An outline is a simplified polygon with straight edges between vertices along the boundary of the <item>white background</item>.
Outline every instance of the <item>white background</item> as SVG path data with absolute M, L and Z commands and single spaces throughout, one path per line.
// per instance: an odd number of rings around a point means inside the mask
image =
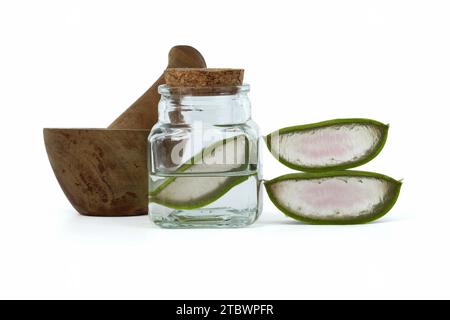
M 450 298 L 449 122 L 447 115 L 450 107 L 450 3 L 446 1 L 206 1 L 0 1 L 0 73 L 1 141 L 0 298 L 329 298 Z M 42 138 L 42 127 L 105 127 L 152 84 L 166 66 L 168 49 L 175 44 L 188 44 L 200 49 L 211 67 L 242 67 L 246 69 L 245 79 L 252 87 L 253 117 L 264 133 L 286 126 L 344 117 L 367 117 L 391 124 L 388 142 L 381 155 L 361 169 L 380 172 L 405 181 L 399 201 L 389 214 L 375 223 L 356 226 L 314 226 L 297 223 L 285 217 L 266 199 L 262 218 L 250 228 L 219 230 L 165 230 L 156 228 L 146 216 L 127 218 L 93 218 L 78 215 L 63 195 L 49 165 Z M 265 178 L 269 179 L 292 171 L 279 164 L 264 150 Z

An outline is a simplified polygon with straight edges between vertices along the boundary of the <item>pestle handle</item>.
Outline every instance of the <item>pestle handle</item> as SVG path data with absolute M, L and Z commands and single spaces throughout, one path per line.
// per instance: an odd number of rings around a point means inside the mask
M 158 86 L 165 83 L 164 75 L 163 73 L 153 85 L 112 123 L 108 127 L 108 129 L 151 129 L 152 127 L 157 121 L 158 114 L 157 108 L 159 100 Z M 206 68 L 206 63 L 200 52 L 191 46 L 179 45 L 180 46 L 175 46 L 169 51 L 168 60 L 168 68 Z

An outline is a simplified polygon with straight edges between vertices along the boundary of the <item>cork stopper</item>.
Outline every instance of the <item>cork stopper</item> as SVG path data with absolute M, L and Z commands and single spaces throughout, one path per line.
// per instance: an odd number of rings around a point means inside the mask
M 237 86 L 242 85 L 244 74 L 244 69 L 214 68 L 167 68 L 164 75 L 166 84 L 171 87 L 195 87 L 199 88 L 210 87 L 220 87 Z

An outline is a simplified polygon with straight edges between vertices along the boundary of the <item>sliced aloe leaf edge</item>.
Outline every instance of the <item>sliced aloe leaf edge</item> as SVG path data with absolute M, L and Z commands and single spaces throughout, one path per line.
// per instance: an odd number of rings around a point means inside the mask
M 309 124 L 283 128 L 264 137 L 267 147 L 274 157 L 283 164 L 292 169 L 308 172 L 322 172 L 348 169 L 362 165 L 374 159 L 381 151 L 386 143 L 389 126 L 375 120 L 359 118 L 350 118 L 348 119 L 337 119 Z M 347 152 L 353 147 L 356 151 L 345 156 L 338 153 Z M 335 136 L 333 141 L 333 130 L 342 135 L 339 140 L 339 136 Z M 360 140 L 373 133 L 371 140 Z M 318 133 L 322 133 L 323 137 L 312 137 Z M 307 142 L 301 143 L 302 138 L 310 140 Z M 352 132 L 356 127 L 360 132 Z M 318 154 L 320 159 L 312 158 Z M 295 139 L 299 140 L 297 144 Z M 282 140 L 280 144 L 280 136 Z
M 392 209 L 398 198 L 402 183 L 388 176 L 378 173 L 362 171 L 333 171 L 324 173 L 297 173 L 284 175 L 269 181 L 264 182 L 269 197 L 276 207 L 287 216 L 300 221 L 313 224 L 356 224 L 367 223 L 379 219 Z M 350 209 L 362 201 L 362 197 L 370 192 L 369 201 L 375 201 L 369 209 L 346 213 L 342 203 L 348 205 Z M 332 214 L 325 215 L 314 212 L 314 205 L 316 210 L 324 209 L 319 206 L 329 206 L 328 210 L 333 210 Z M 375 187 L 374 181 L 379 181 L 378 187 L 386 188 L 378 196 L 370 189 Z M 317 184 L 295 189 L 296 183 L 310 182 Z M 276 191 L 275 185 L 293 181 Z M 365 184 L 369 184 L 365 191 L 359 184 Z M 332 181 L 335 185 L 327 185 L 326 181 Z M 332 203 L 334 196 L 338 203 Z
M 177 201 L 165 196 L 165 191 L 169 194 L 171 193 L 170 188 L 175 185 L 176 182 L 170 184 L 159 193 L 150 197 L 151 201 L 174 209 L 180 209 L 189 210 L 204 207 L 216 201 L 233 188 L 250 178 L 250 176 L 238 176 L 234 177 L 208 177 L 209 180 L 216 178 L 221 180 L 216 182 L 219 186 L 196 198 L 187 199 L 183 201 Z M 199 189 L 198 188 L 193 180 L 201 181 L 202 177 L 194 177 L 184 178 L 184 177 L 180 179 L 193 179 L 190 187 Z M 184 189 L 187 186 L 181 186 L 180 189 Z
M 234 187 L 239 184 L 247 180 L 252 175 L 242 176 L 218 176 L 208 177 L 207 183 L 214 184 L 209 186 L 211 188 L 205 191 L 205 177 L 193 176 L 187 175 L 183 177 L 177 176 L 166 177 L 158 186 L 149 191 L 149 201 L 170 207 L 176 209 L 184 209 L 188 210 L 203 207 L 217 200 Z M 248 165 L 249 157 L 249 142 L 247 136 L 239 135 L 216 142 L 205 148 L 177 169 L 174 173 L 185 173 L 189 171 L 193 173 L 199 173 L 211 168 L 211 165 L 202 163 L 202 159 L 209 156 L 218 148 L 236 145 L 236 141 L 244 141 L 244 147 L 240 149 L 241 153 L 236 156 L 242 159 L 234 159 L 238 161 L 242 160 L 243 163 L 237 162 L 237 164 L 227 164 L 223 167 L 211 171 L 221 170 L 225 172 L 242 170 Z M 183 200 L 177 200 L 173 198 L 178 194 L 182 194 L 186 195 L 189 190 L 197 191 L 199 190 L 205 192 L 196 198 L 189 197 Z M 199 181 L 201 185 L 196 185 Z

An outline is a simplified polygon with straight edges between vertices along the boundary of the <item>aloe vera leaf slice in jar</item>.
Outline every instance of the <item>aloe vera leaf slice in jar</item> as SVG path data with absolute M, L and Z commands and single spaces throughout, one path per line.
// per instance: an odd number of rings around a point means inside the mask
M 235 186 L 247 180 L 251 176 L 248 175 L 244 176 L 237 176 L 225 177 L 221 176 L 207 177 L 188 177 L 190 176 L 175 178 L 172 182 L 155 194 L 150 194 L 150 201 L 156 203 L 175 209 L 183 209 L 187 210 L 199 208 L 209 205 L 220 198 Z
M 315 123 L 284 128 L 267 135 L 265 140 L 269 150 L 281 163 L 293 169 L 309 172 L 319 172 L 352 168 L 368 162 L 378 155 L 386 142 L 389 126 L 374 120 L 353 118 L 355 119 L 338 119 Z
M 171 176 L 164 179 L 161 183 L 152 186 L 149 195 L 149 201 L 177 209 L 191 209 L 203 207 L 217 200 L 232 188 L 248 179 L 250 175 L 231 175 L 247 169 L 249 162 L 250 144 L 248 138 L 243 135 L 239 135 L 234 137 L 222 140 L 207 147 L 176 170 L 176 176 Z M 198 174 L 198 176 L 193 176 L 189 174 Z M 228 175 L 220 175 L 222 173 Z
M 292 218 L 305 222 L 317 224 L 354 224 L 370 222 L 384 216 L 394 205 L 400 193 L 401 182 L 385 175 L 372 172 L 356 171 L 335 171 L 323 173 L 297 173 L 284 175 L 264 183 L 270 199 L 283 213 Z

